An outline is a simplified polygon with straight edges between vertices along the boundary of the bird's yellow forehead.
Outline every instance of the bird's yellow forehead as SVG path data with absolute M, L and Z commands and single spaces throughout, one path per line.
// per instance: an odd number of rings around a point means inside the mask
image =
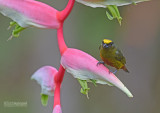
M 105 39 L 102 41 L 106 44 L 108 44 L 112 42 L 112 41 L 113 40 Z

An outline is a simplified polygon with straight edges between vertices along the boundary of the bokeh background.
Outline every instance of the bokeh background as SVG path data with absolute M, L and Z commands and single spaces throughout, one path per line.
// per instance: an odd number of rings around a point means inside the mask
M 74 7 L 71 13 L 65 22 L 64 27 L 64 33 L 66 44 L 70 47 L 76 48 L 84 51 L 90 54 L 99 60 L 100 60 L 98 47 L 103 39 L 106 38 L 112 39 L 123 52 L 127 60 L 127 66 L 130 72 L 131 73 L 126 73 L 123 71 L 118 71 L 116 74 L 120 80 L 124 83 L 134 96 L 133 98 L 128 98 L 123 92 L 116 88 L 105 85 L 99 85 L 95 88 L 92 84 L 88 85 L 91 89 L 89 93 L 90 100 L 86 96 L 80 93 L 80 86 L 76 79 L 66 72 L 63 82 L 61 92 L 61 100 L 63 113 L 160 113 L 160 73 L 159 75 L 160 64 L 160 0 L 153 0 L 151 1 L 127 6 L 119 7 L 122 18 L 123 16 L 122 26 L 120 26 L 116 20 L 112 21 L 108 20 L 105 14 L 106 9 L 98 8 L 94 9 L 83 5 L 76 2 Z M 40 86 L 34 81 L 30 79 L 31 75 L 39 68 L 46 65 L 50 65 L 58 68 L 60 64 L 60 56 L 57 43 L 56 30 L 48 30 L 32 28 L 26 30 L 22 32 L 19 38 L 14 38 L 10 41 L 5 41 L 11 36 L 11 30 L 7 30 L 10 20 L 0 14 L 0 113 L 52 113 L 53 97 L 49 97 L 49 102 L 47 107 L 42 107 L 40 99 Z M 60 10 L 61 10 L 67 5 L 67 0 L 40 0 Z M 3 105 L 6 102 L 27 102 L 27 106 L 23 107 L 7 107 Z

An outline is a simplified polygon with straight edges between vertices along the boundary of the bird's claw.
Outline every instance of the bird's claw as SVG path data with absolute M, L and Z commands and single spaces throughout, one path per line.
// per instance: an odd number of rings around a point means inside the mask
M 113 72 L 109 70 L 109 75 L 111 73 L 116 74 L 116 73 L 118 70 L 117 69 Z
M 101 64 L 105 65 L 104 61 L 99 61 L 97 64 L 97 66 Z M 117 74 L 115 73 L 119 70 L 117 68 L 114 72 L 110 70 L 109 71 L 109 75 L 110 73 Z
M 97 64 L 97 66 L 101 64 L 105 65 L 104 61 L 99 61 Z

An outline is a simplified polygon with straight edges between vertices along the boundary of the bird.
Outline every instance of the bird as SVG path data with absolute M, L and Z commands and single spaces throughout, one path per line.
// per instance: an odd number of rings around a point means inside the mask
M 106 64 L 108 65 L 116 68 L 116 71 L 112 72 L 115 74 L 119 69 L 123 69 L 124 71 L 129 73 L 128 68 L 127 70 L 125 63 L 126 65 L 126 60 L 119 48 L 117 48 L 113 41 L 109 39 L 103 39 L 103 40 L 100 46 L 99 47 L 100 52 L 100 56 L 103 61 L 99 61 L 97 64 L 97 66 L 101 64 L 105 65 Z

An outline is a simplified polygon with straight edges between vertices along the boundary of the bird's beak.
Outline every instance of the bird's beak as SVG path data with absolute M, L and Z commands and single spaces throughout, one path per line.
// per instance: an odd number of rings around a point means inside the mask
M 104 48 L 108 48 L 108 45 L 107 44 L 103 44 L 103 48 L 106 47 Z

